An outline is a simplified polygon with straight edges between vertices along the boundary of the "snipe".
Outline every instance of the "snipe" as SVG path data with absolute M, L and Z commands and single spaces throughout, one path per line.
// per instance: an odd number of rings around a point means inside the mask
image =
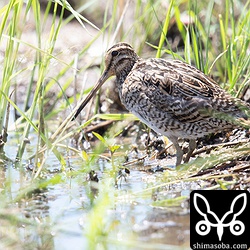
M 242 118 L 246 118 L 245 110 L 249 110 L 249 106 L 239 99 L 232 97 L 216 84 L 216 82 L 197 69 L 179 60 L 168 60 L 152 58 L 150 59 L 141 59 L 129 44 L 125 43 L 118 43 L 110 48 L 107 52 L 105 58 L 105 70 L 94 88 L 82 103 L 74 116 L 75 119 L 83 108 L 106 80 L 111 76 L 116 75 L 116 82 L 120 98 L 125 107 L 142 121 L 155 131 L 168 137 L 173 143 L 177 152 L 177 158 L 176 165 L 181 164 L 183 157 L 183 152 L 178 143 L 178 138 L 189 139 L 189 150 L 183 162 L 187 162 L 196 146 L 196 139 L 204 136 L 208 134 L 230 129 L 237 125 L 237 119 Z

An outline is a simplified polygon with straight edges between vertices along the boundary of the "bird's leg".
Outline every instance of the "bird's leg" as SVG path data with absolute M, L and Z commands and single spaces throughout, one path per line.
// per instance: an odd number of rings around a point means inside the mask
M 182 161 L 183 155 L 183 151 L 181 147 L 179 146 L 178 139 L 175 137 L 168 137 L 170 141 L 171 140 L 176 149 L 176 158 L 177 156 L 176 162 L 176 166 L 180 165 Z
M 189 160 L 193 152 L 197 145 L 195 140 L 194 139 L 190 139 L 189 142 L 189 149 L 187 154 L 184 160 L 184 161 L 186 164 Z

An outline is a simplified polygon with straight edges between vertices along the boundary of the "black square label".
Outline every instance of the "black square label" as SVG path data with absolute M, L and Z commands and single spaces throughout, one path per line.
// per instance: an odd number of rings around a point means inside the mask
M 196 191 L 192 191 L 190 195 L 190 245 L 191 249 L 240 249 L 242 250 L 250 248 L 250 193 L 246 191 L 234 190 L 198 190 Z

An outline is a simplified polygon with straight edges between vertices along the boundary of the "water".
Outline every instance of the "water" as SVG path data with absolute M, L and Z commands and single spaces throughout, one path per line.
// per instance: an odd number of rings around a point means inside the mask
M 6 226 L 0 226 L 0 230 L 9 230 L 8 234 L 0 233 L 1 244 L 8 249 L 53 249 L 57 250 L 78 249 L 89 249 L 94 238 L 95 249 L 164 249 L 168 246 L 184 246 L 188 249 L 189 243 L 189 209 L 186 201 L 177 206 L 164 206 L 157 204 L 157 201 L 185 195 L 189 195 L 188 187 L 184 187 L 180 185 L 161 187 L 157 189 L 151 188 L 158 183 L 162 184 L 161 180 L 164 176 L 164 172 L 157 172 L 153 173 L 146 171 L 150 167 L 143 164 L 133 164 L 129 166 L 130 174 L 126 179 L 122 178 L 116 188 L 114 179 L 110 173 L 112 167 L 108 161 L 103 160 L 97 160 L 92 167 L 99 177 L 99 181 L 96 185 L 100 187 L 99 191 L 94 189 L 88 179 L 88 174 L 82 161 L 75 156 L 70 157 L 65 171 L 56 173 L 61 167 L 56 158 L 51 153 L 46 162 L 46 170 L 37 184 L 35 180 L 32 185 L 32 171 L 27 169 L 28 163 L 24 161 L 20 164 L 15 164 L 10 161 L 0 168 L 0 177 L 1 181 L 0 188 L 3 198 L 1 203 L 2 215 L 12 214 L 16 221 L 6 219 Z M 15 159 L 17 148 L 16 137 L 12 137 L 5 148 L 5 153 L 8 158 Z M 27 148 L 27 152 L 24 158 L 32 154 L 36 149 L 35 144 L 29 144 Z M 10 244 L 11 234 L 16 235 Z M 47 182 L 42 190 L 39 185 Z M 123 161 L 122 155 L 119 161 Z

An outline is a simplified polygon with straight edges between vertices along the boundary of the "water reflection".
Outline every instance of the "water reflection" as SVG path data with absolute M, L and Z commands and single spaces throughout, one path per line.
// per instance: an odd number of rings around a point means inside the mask
M 107 171 L 112 168 L 109 161 L 103 160 L 96 161 L 93 172 L 89 172 L 89 168 L 85 168 L 81 160 L 74 157 L 70 160 L 70 167 L 63 172 L 56 172 L 51 170 L 60 168 L 55 157 L 51 155 L 46 166 L 48 172 L 43 174 L 43 177 L 37 180 L 32 180 L 32 167 L 27 169 L 25 163 L 14 166 L 10 161 L 6 167 L 0 166 L 0 189 L 2 198 L 1 214 L 11 214 L 14 218 L 5 220 L 5 224 L 1 223 L 0 230 L 7 230 L 12 233 L 7 235 L 0 232 L 0 240 L 7 246 L 11 235 L 16 235 L 9 249 L 47 249 L 64 250 L 75 248 L 73 250 L 88 249 L 93 242 L 102 249 L 126 249 L 129 244 L 131 249 L 135 249 L 137 244 L 153 244 L 155 250 L 165 245 L 172 245 L 189 246 L 189 220 L 188 209 L 180 206 L 172 209 L 154 206 L 153 202 L 161 200 L 173 194 L 180 196 L 183 191 L 183 187 L 172 187 L 172 190 L 165 188 L 155 190 L 150 188 L 155 185 L 160 176 L 164 174 L 164 169 L 158 166 L 152 166 L 153 171 L 148 171 L 148 167 L 142 164 L 129 166 L 130 174 L 126 175 L 126 179 L 120 178 L 115 188 L 115 177 Z M 93 213 L 100 203 L 104 203 L 102 211 L 95 215 L 102 214 L 103 218 L 94 222 L 104 227 L 100 229 L 102 234 L 93 240 L 89 230 L 93 230 Z M 8 155 L 15 157 L 13 149 L 6 148 Z M 47 183 L 42 189 L 43 183 Z

